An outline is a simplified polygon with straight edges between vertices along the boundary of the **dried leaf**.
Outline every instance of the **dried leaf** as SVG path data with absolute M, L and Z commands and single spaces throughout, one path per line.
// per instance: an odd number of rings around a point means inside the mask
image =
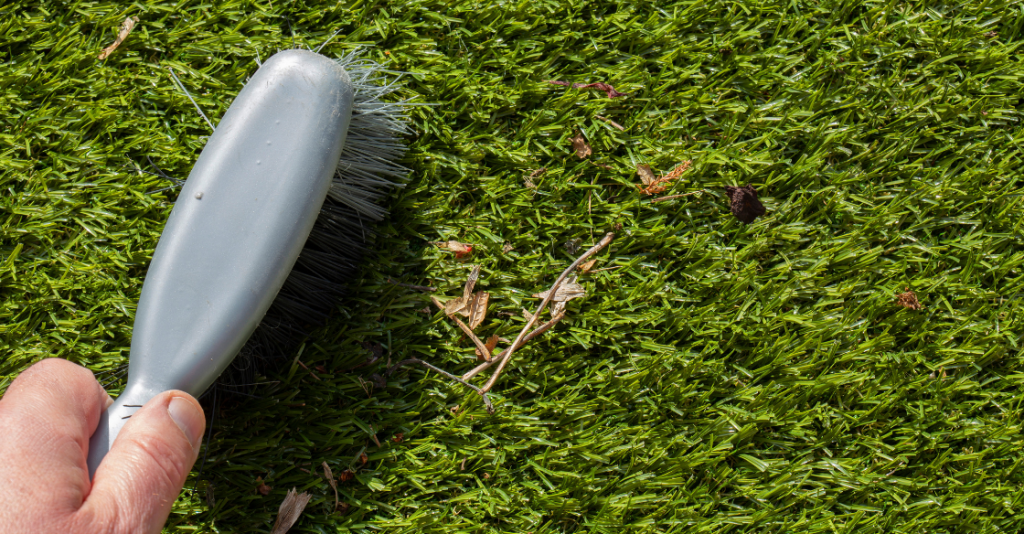
M 643 185 L 646 187 L 651 185 L 655 183 L 657 179 L 654 173 L 649 165 L 645 164 L 639 164 L 635 167 L 637 168 L 637 173 L 640 177 Z
M 285 534 L 296 523 L 312 496 L 307 493 L 297 493 L 296 489 L 292 488 L 287 494 L 279 509 L 278 515 L 273 528 L 271 534 Z
M 391 440 L 395 443 L 402 443 L 404 440 L 404 433 L 400 432 L 399 431 Z
M 256 489 L 261 494 L 265 496 L 271 493 L 272 487 L 268 485 L 263 481 L 261 477 L 258 477 L 256 480 L 259 484 Z
M 524 308 L 523 307 L 522 312 L 522 313 L 524 317 L 527 322 L 533 320 L 533 315 L 529 311 Z
M 339 502 L 337 487 L 337 483 L 334 478 L 331 470 L 329 466 L 325 460 L 322 464 L 324 475 L 330 485 L 334 491 L 335 497 L 335 507 L 336 509 Z
M 338 479 L 342 482 L 346 482 L 350 481 L 354 478 L 354 474 L 351 470 L 347 469 L 340 473 Z
M 579 268 L 581 274 L 585 274 L 591 270 L 596 263 L 598 259 L 594 259 L 589 261 L 582 264 Z
M 574 276 L 564 281 L 557 289 L 552 299 L 553 302 L 566 302 L 573 299 L 586 296 L 585 288 L 576 282 Z M 549 290 L 533 295 L 533 297 L 545 299 L 550 292 L 550 288 Z
M 613 126 L 621 131 L 625 131 L 625 128 L 620 124 L 615 121 L 608 118 L 600 115 L 596 115 L 596 119 L 597 118 L 606 122 Z
M 923 308 L 914 292 L 909 290 L 909 288 L 905 288 L 906 293 L 897 294 L 897 304 L 905 308 L 915 310 L 919 310 Z
M 456 259 L 460 259 L 471 254 L 473 249 L 472 245 L 459 242 L 455 240 L 451 240 L 447 241 L 437 242 L 432 243 L 440 248 L 454 252 Z
M 118 36 L 114 42 L 114 43 L 103 49 L 97 58 L 101 60 L 106 59 L 106 58 L 115 51 L 118 46 L 122 43 L 131 32 L 135 26 L 139 21 L 138 17 L 127 17 L 124 22 L 121 24 Z
M 531 189 L 536 188 L 536 186 L 533 179 L 538 177 L 543 174 L 548 170 L 545 166 L 541 168 L 533 171 L 524 181 L 524 186 Z
M 474 330 L 485 320 L 490 296 L 488 292 L 476 292 L 473 297 L 468 307 L 469 327 Z
M 472 298 L 473 290 L 478 279 L 479 279 L 480 269 L 480 265 L 475 265 L 472 269 L 464 286 L 463 298 L 468 302 Z
M 477 361 L 490 361 L 493 352 L 501 338 L 496 334 L 489 337 L 485 343 L 485 347 L 488 349 L 488 353 L 486 355 L 481 353 L 479 349 L 476 349 Z
M 507 254 L 508 253 L 514 250 L 514 246 L 510 243 L 506 242 L 503 247 L 503 253 Z
M 362 452 L 359 457 L 359 459 L 362 465 L 365 465 L 368 461 L 368 455 L 364 452 Z
M 581 132 L 577 132 L 575 136 L 570 139 L 577 156 L 582 159 L 586 158 L 592 154 L 592 150 Z
M 350 504 L 348 503 L 339 503 L 336 507 L 336 511 L 340 512 L 340 513 L 344 514 L 348 512 L 350 508 Z
M 561 81 L 547 80 L 547 83 L 564 86 L 570 86 L 576 89 L 587 89 L 591 88 L 605 91 L 608 98 L 614 98 L 629 95 L 626 93 L 622 93 L 618 91 L 611 85 L 606 83 L 600 82 L 586 84 L 582 83 L 572 83 Z
M 638 164 L 638 174 L 640 175 L 645 187 L 641 188 L 641 193 L 648 195 L 658 194 L 664 191 L 668 188 L 668 184 L 677 179 L 687 170 L 691 167 L 693 161 L 687 160 L 677 166 L 667 174 L 648 183 L 648 179 L 653 178 L 653 172 L 644 164 L 650 174 L 647 177 Z
M 749 184 L 747 186 L 741 187 L 726 186 L 725 189 L 730 198 L 730 210 L 734 216 L 744 223 L 749 224 L 753 222 L 756 218 L 766 213 L 766 209 L 758 199 L 756 190 Z

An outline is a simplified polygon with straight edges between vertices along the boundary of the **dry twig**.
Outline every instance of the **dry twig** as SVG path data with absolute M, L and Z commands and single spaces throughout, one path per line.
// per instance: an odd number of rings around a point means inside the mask
M 513 355 L 517 347 L 521 345 L 523 339 L 533 326 L 540 314 L 556 294 L 557 290 L 565 278 L 571 273 L 577 269 L 579 265 L 608 245 L 613 240 L 615 233 L 609 232 L 595 245 L 578 258 L 558 277 L 537 309 L 517 337 L 505 357 L 501 358 L 497 369 L 481 389 L 486 394 L 494 385 Z

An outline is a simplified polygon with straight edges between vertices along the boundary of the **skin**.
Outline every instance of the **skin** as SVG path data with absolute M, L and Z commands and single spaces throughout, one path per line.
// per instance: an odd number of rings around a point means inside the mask
M 88 369 L 64 360 L 53 358 L 38 362 L 20 375 L 0 400 L 0 519 L 4 534 L 85 533 L 159 533 L 198 455 L 206 419 L 198 402 L 184 391 L 166 391 L 146 403 L 125 425 L 90 483 L 86 461 L 89 438 L 98 424 L 101 412 L 113 402 Z

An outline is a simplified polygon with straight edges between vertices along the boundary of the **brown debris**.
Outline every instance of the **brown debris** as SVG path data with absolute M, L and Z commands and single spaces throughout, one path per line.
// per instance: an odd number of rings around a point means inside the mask
M 495 334 L 489 337 L 485 343 L 485 347 L 487 350 L 486 354 L 482 353 L 480 349 L 476 349 L 477 361 L 490 361 L 494 350 L 501 338 Z
M 285 534 L 296 523 L 312 496 L 306 492 L 299 494 L 295 488 L 292 488 L 286 496 L 279 509 L 278 515 L 273 528 L 270 534 Z
M 621 131 L 625 131 L 625 127 L 621 125 L 613 120 L 609 119 L 606 117 L 599 115 L 594 116 L 599 119 L 608 123 Z
M 350 481 L 354 478 L 354 474 L 351 470 L 347 469 L 340 473 L 338 479 L 342 482 L 346 482 Z
M 266 496 L 272 491 L 272 487 L 266 484 L 261 477 L 257 477 L 256 481 L 258 485 L 256 489 L 259 494 Z
M 692 160 L 686 160 L 677 166 L 671 171 L 662 177 L 655 180 L 653 170 L 647 165 L 637 165 L 637 173 L 641 178 L 643 185 L 640 190 L 644 195 L 652 195 L 662 193 L 668 188 L 668 184 L 677 179 L 692 166 Z
M 730 198 L 730 210 L 734 216 L 744 223 L 749 224 L 753 222 L 756 218 L 765 214 L 766 210 L 762 203 L 758 199 L 757 193 L 754 187 L 749 184 L 747 186 L 741 187 L 726 186 L 725 189 Z
M 583 160 L 592 154 L 592 149 L 581 132 L 577 132 L 575 136 L 570 139 L 577 156 Z
M 112 44 L 102 50 L 97 59 L 103 60 L 110 56 L 123 42 L 131 32 L 135 26 L 139 21 L 139 17 L 133 16 L 125 19 L 121 25 L 118 36 Z
M 920 303 L 915 293 L 907 287 L 904 293 L 896 294 L 897 304 L 905 308 L 915 310 L 920 310 L 924 307 Z
M 546 167 L 542 167 L 542 168 L 532 171 L 524 181 L 524 186 L 528 188 L 532 189 L 536 188 L 536 184 L 532 180 L 544 174 L 548 169 Z
M 580 274 L 585 274 L 591 270 L 596 263 L 598 259 L 594 259 L 582 264 L 579 268 Z
M 488 292 L 481 291 L 474 294 L 468 307 L 469 327 L 475 330 L 485 320 L 487 312 L 490 296 Z
M 404 433 L 400 432 L 399 431 L 391 440 L 395 443 L 402 443 L 404 440 Z
M 576 282 L 576 278 L 574 276 L 567 279 L 561 284 L 560 284 L 551 300 L 554 302 L 566 302 L 573 299 L 586 296 L 585 288 Z M 551 290 L 546 291 L 532 295 L 534 298 L 546 299 Z
M 322 464 L 324 475 L 330 485 L 334 491 L 335 499 L 335 510 L 339 503 L 337 485 L 337 483 L 329 466 L 325 460 Z
M 614 98 L 624 96 L 628 96 L 628 94 L 617 91 L 612 85 L 602 82 L 598 82 L 586 84 L 582 83 L 572 83 L 563 81 L 545 80 L 549 83 L 569 87 L 576 89 L 588 89 L 592 88 L 598 90 L 605 91 L 608 98 Z
M 471 254 L 473 249 L 472 244 L 467 244 L 454 240 L 450 240 L 448 241 L 434 242 L 435 245 L 442 249 L 449 250 L 455 253 L 456 259 L 461 259 Z
M 359 457 L 359 458 L 361 465 L 365 465 L 368 461 L 368 455 L 364 452 L 362 452 Z

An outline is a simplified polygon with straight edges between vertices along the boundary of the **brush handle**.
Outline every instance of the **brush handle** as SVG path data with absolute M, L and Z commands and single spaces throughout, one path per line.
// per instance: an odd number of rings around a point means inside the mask
M 107 411 L 90 441 L 88 463 L 91 478 L 119 432 L 136 408 L 164 390 L 179 389 L 198 397 L 222 374 L 261 321 L 291 270 L 313 226 L 336 171 L 351 116 L 353 89 L 345 70 L 330 59 L 306 50 L 288 50 L 274 55 L 252 77 L 229 108 L 198 159 L 177 200 L 160 239 L 147 274 L 136 313 L 125 392 Z

